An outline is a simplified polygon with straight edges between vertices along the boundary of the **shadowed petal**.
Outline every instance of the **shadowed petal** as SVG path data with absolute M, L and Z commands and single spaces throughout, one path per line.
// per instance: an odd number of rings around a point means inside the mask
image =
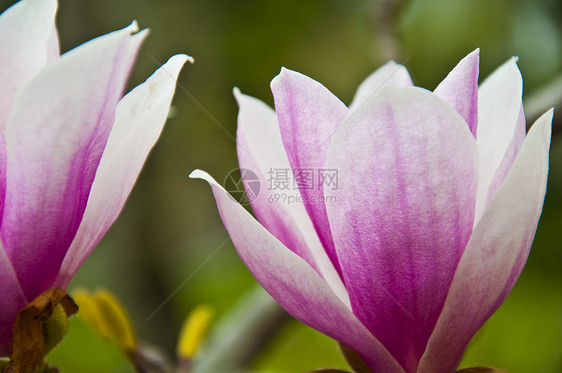
M 359 86 L 349 107 L 350 111 L 355 111 L 360 106 L 367 101 L 367 99 L 377 92 L 384 86 L 412 86 L 413 83 L 407 69 L 402 65 L 398 64 L 393 61 L 389 61 L 366 78 Z
M 478 94 L 478 120 L 477 143 L 479 154 L 479 183 L 476 206 L 475 224 L 478 222 L 484 211 L 488 197 L 490 186 L 501 163 L 516 133 L 521 131 L 521 122 L 519 121 L 521 110 L 522 86 L 522 80 L 520 72 L 516 64 L 516 59 L 512 58 L 501 66 L 481 84 Z
M 478 48 L 460 61 L 457 65 L 438 86 L 433 92 L 450 104 L 465 120 L 469 127 L 471 132 L 475 138 L 477 134 L 478 114 L 478 87 L 479 65 L 479 50 Z
M 18 311 L 26 305 L 27 301 L 21 288 L 11 263 L 5 252 L 0 241 L 0 282 L 2 289 L 2 303 L 0 309 L 0 357 L 9 356 L 12 352 L 12 347 L 13 329 Z
M 293 173 L 302 170 L 309 170 L 313 172 L 316 180 L 321 169 L 325 169 L 326 155 L 331 138 L 341 124 L 349 114 L 347 107 L 336 97 L 321 84 L 302 74 L 283 68 L 281 72 L 271 83 L 271 87 L 274 97 L 281 135 Z M 323 193 L 322 186 L 315 183 L 311 189 L 299 188 L 306 208 L 320 239 L 332 263 L 341 276 L 341 271 L 336 254 L 324 203 L 317 203 L 323 199 Z
M 469 341 L 476 332 L 504 301 L 514 285 L 526 262 L 542 210 L 546 190 L 552 114 L 551 110 L 538 119 L 531 129 L 507 178 L 494 196 L 476 227 L 462 257 L 452 283 L 444 308 L 420 365 L 420 373 L 447 373 L 455 370 Z
M 6 125 L 17 95 L 25 84 L 51 59 L 58 55 L 58 40 L 56 44 L 56 52 L 54 51 L 56 32 L 54 20 L 57 7 L 57 0 L 25 0 L 17 3 L 0 15 L 0 63 L 0 132 L 4 132 Z
M 428 91 L 412 87 L 385 87 L 357 110 L 342 126 L 333 138 L 328 154 L 327 167 L 338 169 L 339 183 L 337 190 L 324 189 L 326 196 L 332 196 L 336 202 L 326 204 L 335 243 L 354 313 L 362 322 L 389 350 L 408 372 L 414 372 L 442 308 L 455 270 L 473 227 L 473 211 L 477 182 L 477 153 L 474 139 L 461 116 L 445 102 Z
M 489 187 L 485 202 L 487 206 L 493 197 L 508 175 L 515 160 L 522 146 L 526 136 L 526 121 L 523 109 L 523 105 L 521 105 L 520 112 L 517 124 L 515 128 L 515 131 L 502 160 L 494 175 Z
M 251 170 L 259 176 L 261 189 L 258 195 L 251 201 L 252 208 L 256 216 L 262 225 L 286 246 L 310 264 L 326 281 L 342 301 L 350 307 L 347 292 L 340 278 L 328 257 L 321 244 L 303 204 L 299 201 L 291 203 L 276 197 L 280 191 L 270 186 L 267 177 L 276 170 L 290 170 L 290 164 L 284 149 L 275 112 L 260 100 L 242 94 L 236 88 L 234 92 L 240 108 L 238 119 L 237 146 L 240 168 Z M 250 194 L 251 188 L 246 183 L 246 189 Z
M 121 211 L 142 167 L 147 156 L 160 134 L 166 119 L 175 88 L 177 76 L 188 57 L 184 55 L 178 55 L 173 57 L 159 69 L 144 83 L 134 89 L 119 102 L 116 112 L 115 122 L 99 165 L 80 227 L 65 257 L 55 286 L 65 287 L 86 257 L 113 223 Z
M 43 69 L 25 87 L 17 99 L 6 129 L 6 141 L 8 161 L 6 175 L 6 194 L 1 232 L 6 251 L 12 262 L 26 296 L 31 299 L 51 285 L 57 274 L 63 258 L 80 224 L 95 173 L 115 116 L 115 108 L 123 90 L 126 74 L 130 63 L 128 43 L 129 34 L 137 29 L 135 24 L 126 29 L 95 39 L 69 52 Z
M 204 179 L 210 183 L 224 224 L 241 258 L 261 285 L 281 306 L 297 319 L 359 352 L 375 371 L 389 373 L 404 372 L 388 352 L 368 331 L 332 291 L 325 281 L 318 275 L 316 271 L 301 258 L 288 249 L 260 224 L 219 185 L 206 173 L 196 170 L 189 177 Z

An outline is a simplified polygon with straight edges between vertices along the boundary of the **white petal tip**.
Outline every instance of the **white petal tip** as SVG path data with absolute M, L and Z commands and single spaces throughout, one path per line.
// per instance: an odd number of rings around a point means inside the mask
M 202 179 L 210 183 L 211 184 L 218 185 L 218 183 L 206 172 L 199 169 L 196 169 L 189 174 L 189 178 L 194 179 Z
M 539 121 L 547 123 L 547 124 L 551 124 L 553 118 L 554 112 L 554 107 L 553 107 L 549 109 L 538 118 L 535 123 L 539 122 Z
M 187 61 L 189 61 L 190 56 L 183 54 L 178 54 L 169 58 L 169 59 L 159 70 L 163 68 L 168 72 L 168 75 L 176 79 L 181 69 Z
M 273 78 L 270 84 L 270 85 L 273 89 L 273 87 L 281 84 L 284 79 L 287 79 L 286 76 L 292 73 L 294 73 L 295 72 L 283 66 L 281 69 L 279 74 Z
M 301 76 L 305 75 L 294 70 L 287 68 L 283 66 L 280 71 L 279 75 L 277 76 L 284 76 L 293 75 Z
M 527 137 L 536 132 L 541 134 L 543 138 L 545 143 L 550 144 L 551 137 L 552 131 L 552 122 L 554 111 L 554 107 L 548 110 L 535 121 L 529 130 Z M 548 149 L 550 146 L 548 144 Z
M 554 114 L 554 107 L 548 110 L 538 118 L 535 122 L 535 123 L 542 122 L 546 123 L 543 125 L 547 125 L 550 127 L 552 124 L 552 122 Z
M 234 87 L 233 90 L 233 94 L 235 99 L 240 106 L 242 100 L 245 95 L 242 93 L 238 87 Z
M 200 174 L 204 174 L 204 171 L 203 171 L 199 169 L 195 169 L 190 173 L 188 177 L 193 179 L 196 178 L 201 178 Z
M 139 28 L 138 24 L 136 20 L 134 20 L 129 26 L 124 29 L 126 30 L 131 34 L 139 32 Z
M 479 47 L 477 48 L 468 54 L 467 56 L 477 56 L 479 59 L 480 53 L 480 49 Z
M 168 60 L 171 61 L 175 61 L 175 62 L 183 65 L 184 64 L 187 62 L 193 63 L 194 61 L 193 57 L 190 56 L 185 54 L 178 54 L 173 56 Z
M 258 101 L 258 100 L 251 96 L 242 93 L 238 87 L 234 87 L 233 90 L 233 94 L 235 99 L 240 109 L 244 102 L 253 102 Z

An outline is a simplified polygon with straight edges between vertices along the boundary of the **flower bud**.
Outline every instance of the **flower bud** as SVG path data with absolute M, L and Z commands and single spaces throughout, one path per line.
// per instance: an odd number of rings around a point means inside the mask
M 209 326 L 214 314 L 213 309 L 205 305 L 199 305 L 187 316 L 182 326 L 177 345 L 177 354 L 180 361 L 180 365 L 189 365 L 193 357 L 199 349 L 207 333 Z
M 85 290 L 80 290 L 75 292 L 76 301 L 81 307 L 80 317 L 86 321 L 94 330 L 104 338 L 117 345 L 119 348 L 128 353 L 133 352 L 137 347 L 137 342 L 132 324 L 129 316 L 117 298 L 108 291 L 101 289 L 92 294 Z

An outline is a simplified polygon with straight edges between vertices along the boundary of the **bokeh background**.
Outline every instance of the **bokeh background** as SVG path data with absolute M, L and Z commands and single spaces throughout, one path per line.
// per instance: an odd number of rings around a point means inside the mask
M 131 77 L 130 88 L 142 82 L 171 55 L 182 52 L 195 56 L 196 63 L 185 67 L 179 78 L 173 113 L 147 163 L 120 218 L 80 270 L 69 289 L 107 287 L 119 297 L 130 312 L 140 339 L 161 349 L 172 359 L 179 327 L 189 311 L 202 302 L 215 308 L 218 325 L 246 318 L 247 338 L 261 341 L 239 362 L 240 371 L 269 372 L 302 372 L 324 367 L 347 368 L 333 341 L 279 312 L 256 290 L 256 283 L 238 258 L 221 223 L 212 194 L 205 182 L 187 179 L 190 170 L 202 168 L 221 180 L 237 166 L 235 139 L 237 108 L 232 92 L 234 86 L 273 105 L 269 83 L 283 65 L 317 79 L 348 104 L 361 80 L 390 57 L 407 66 L 416 84 L 433 90 L 458 60 L 477 47 L 481 47 L 481 79 L 513 55 L 519 56 L 529 125 L 540 112 L 559 102 L 562 95 L 562 2 L 555 0 L 422 0 L 400 1 L 328 0 L 296 0 L 274 1 L 250 0 L 59 0 L 57 23 L 63 52 L 92 38 L 127 25 L 134 19 L 151 30 Z M 528 264 L 509 298 L 472 341 L 461 366 L 480 365 L 502 367 L 512 373 L 562 373 L 562 137 L 555 134 L 551 152 L 551 169 L 545 207 Z M 71 320 L 71 333 L 49 357 L 64 372 L 133 372 L 116 348 L 102 340 L 78 318 Z M 226 348 L 234 356 L 243 347 L 244 337 Z M 15 2 L 1 0 L 0 11 Z M 554 132 L 562 132 L 557 116 Z

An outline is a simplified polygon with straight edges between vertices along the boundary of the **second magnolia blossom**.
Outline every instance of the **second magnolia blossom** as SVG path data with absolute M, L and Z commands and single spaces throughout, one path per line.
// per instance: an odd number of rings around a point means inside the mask
M 252 170 L 261 180 L 262 192 L 251 202 L 257 221 L 205 172 L 195 171 L 191 176 L 204 178 L 211 184 L 222 219 L 240 256 L 263 287 L 294 317 L 357 351 L 376 373 L 454 373 L 470 339 L 506 298 L 525 265 L 542 210 L 547 180 L 552 110 L 540 117 L 526 136 L 522 99 L 522 78 L 513 58 L 500 67 L 478 88 L 479 50 L 466 56 L 433 92 L 413 86 L 406 68 L 391 62 L 368 77 L 360 86 L 349 108 L 319 83 L 299 73 L 285 69 L 271 83 L 275 101 L 275 112 L 259 100 L 235 92 L 240 108 L 237 139 L 240 167 Z M 280 203 L 270 197 L 277 191 L 266 188 L 271 169 L 307 170 L 338 170 L 338 185 L 300 189 L 303 204 Z
M 42 292 L 53 287 L 66 287 L 74 274 L 120 213 L 148 154 L 162 130 L 175 89 L 175 79 L 188 57 L 184 55 L 174 56 L 145 82 L 122 97 L 128 75 L 147 32 L 137 30 L 136 24 L 90 41 L 60 56 L 54 18 L 57 6 L 56 0 L 22 0 L 0 15 L 0 99 L 0 234 L 0 291 L 3 297 L 0 312 L 0 357 L 11 355 L 14 324 L 18 311 Z

